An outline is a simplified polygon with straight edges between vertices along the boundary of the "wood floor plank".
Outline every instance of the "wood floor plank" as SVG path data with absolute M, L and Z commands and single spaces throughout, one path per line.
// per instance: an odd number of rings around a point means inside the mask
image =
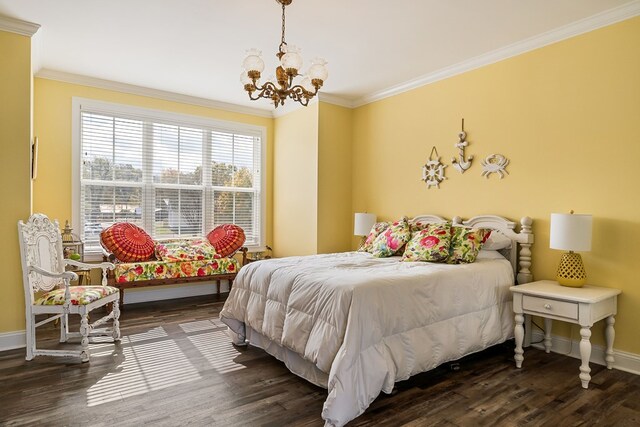
M 123 338 L 120 344 L 91 343 L 92 361 L 84 365 L 76 359 L 39 357 L 30 362 L 24 361 L 24 350 L 14 350 L 0 353 L 0 426 L 147 426 L 301 426 L 314 427 L 324 425 L 320 415 L 327 392 L 289 372 L 283 364 L 261 350 L 253 347 L 239 348 L 230 344 L 218 315 L 224 302 L 223 297 L 200 297 L 128 306 L 121 316 Z M 507 343 L 466 358 L 457 365 L 446 364 L 397 384 L 390 395 L 381 395 L 349 426 L 528 426 L 640 426 L 640 376 L 592 365 L 592 381 L 588 390 L 581 389 L 578 377 L 579 360 L 527 348 L 522 370 L 514 368 L 512 344 Z M 39 331 L 39 347 L 62 348 L 53 324 Z

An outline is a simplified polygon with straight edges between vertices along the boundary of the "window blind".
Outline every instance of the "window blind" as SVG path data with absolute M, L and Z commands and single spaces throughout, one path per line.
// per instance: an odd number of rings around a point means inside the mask
M 246 132 L 147 117 L 137 117 L 133 114 L 97 111 L 82 107 L 80 114 L 80 232 L 88 252 L 99 251 L 99 232 L 116 222 L 125 221 L 132 222 L 143 228 L 155 239 L 202 236 L 218 225 L 230 222 L 244 228 L 247 246 L 262 246 L 261 236 L 262 210 L 261 202 L 262 186 L 261 177 L 262 151 L 261 136 L 254 132 Z

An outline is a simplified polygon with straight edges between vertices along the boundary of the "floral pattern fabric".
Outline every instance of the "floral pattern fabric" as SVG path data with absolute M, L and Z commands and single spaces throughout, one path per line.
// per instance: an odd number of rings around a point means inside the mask
M 211 245 L 207 239 L 177 239 L 159 242 L 157 242 L 155 250 L 157 260 L 168 262 L 185 261 L 208 260 L 216 259 L 222 257 L 216 251 L 213 245 Z
M 74 305 L 87 305 L 93 302 L 118 292 L 118 289 L 110 286 L 70 286 L 71 304 Z M 53 305 L 63 305 L 65 301 L 65 288 L 59 288 L 48 292 L 43 295 L 35 301 L 34 305 L 44 305 L 48 306 Z
M 371 252 L 375 239 L 390 226 L 390 222 L 378 222 L 374 224 L 374 225 L 362 245 L 357 251 L 364 252 Z
M 474 229 L 456 226 L 451 228 L 451 236 L 452 234 L 449 256 L 447 263 L 451 264 L 470 263 L 474 263 L 482 246 L 491 234 L 491 230 L 487 229 Z
M 116 264 L 114 271 L 115 282 L 120 283 L 161 279 L 197 277 L 236 273 L 239 269 L 239 262 L 234 258 L 220 258 L 217 259 L 175 262 L 158 261 L 138 263 L 132 263 Z
M 379 258 L 392 256 L 399 252 L 402 248 L 411 238 L 411 233 L 409 223 L 407 217 L 403 217 L 398 221 L 393 222 L 387 229 L 376 237 L 372 245 L 371 252 L 373 256 Z
M 401 261 L 417 261 L 440 262 L 446 261 L 449 256 L 450 245 L 451 241 L 451 223 L 441 223 L 439 224 L 429 224 L 419 231 L 412 233 L 412 238 L 407 244 Z

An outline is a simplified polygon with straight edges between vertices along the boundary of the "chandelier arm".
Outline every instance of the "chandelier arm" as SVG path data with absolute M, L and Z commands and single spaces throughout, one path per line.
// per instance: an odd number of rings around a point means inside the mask
M 277 89 L 272 82 L 266 82 L 260 87 L 256 87 L 256 91 L 257 93 L 255 97 L 254 97 L 252 92 L 249 92 L 249 96 L 251 100 L 257 100 L 261 98 L 266 98 L 271 99 L 274 93 L 277 93 Z

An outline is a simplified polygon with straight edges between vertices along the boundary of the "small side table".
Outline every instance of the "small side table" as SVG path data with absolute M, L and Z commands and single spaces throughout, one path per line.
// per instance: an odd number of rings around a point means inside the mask
M 554 281 L 544 280 L 516 286 L 510 288 L 513 294 L 513 307 L 515 314 L 515 328 L 514 332 L 516 344 L 515 355 L 516 367 L 521 369 L 524 358 L 522 345 L 524 337 L 524 314 L 536 315 L 544 318 L 545 328 L 545 336 L 544 343 L 545 351 L 549 354 L 551 347 L 551 330 L 552 320 L 558 320 L 573 323 L 580 325 L 581 342 L 580 347 L 581 364 L 579 377 L 582 383 L 582 387 L 586 389 L 591 379 L 589 363 L 591 352 L 591 326 L 596 322 L 606 318 L 607 325 L 605 330 L 606 344 L 606 359 L 607 368 L 611 369 L 614 361 L 613 350 L 615 316 L 617 312 L 617 296 L 622 292 L 617 289 L 592 286 L 588 285 L 581 288 L 564 287 Z

